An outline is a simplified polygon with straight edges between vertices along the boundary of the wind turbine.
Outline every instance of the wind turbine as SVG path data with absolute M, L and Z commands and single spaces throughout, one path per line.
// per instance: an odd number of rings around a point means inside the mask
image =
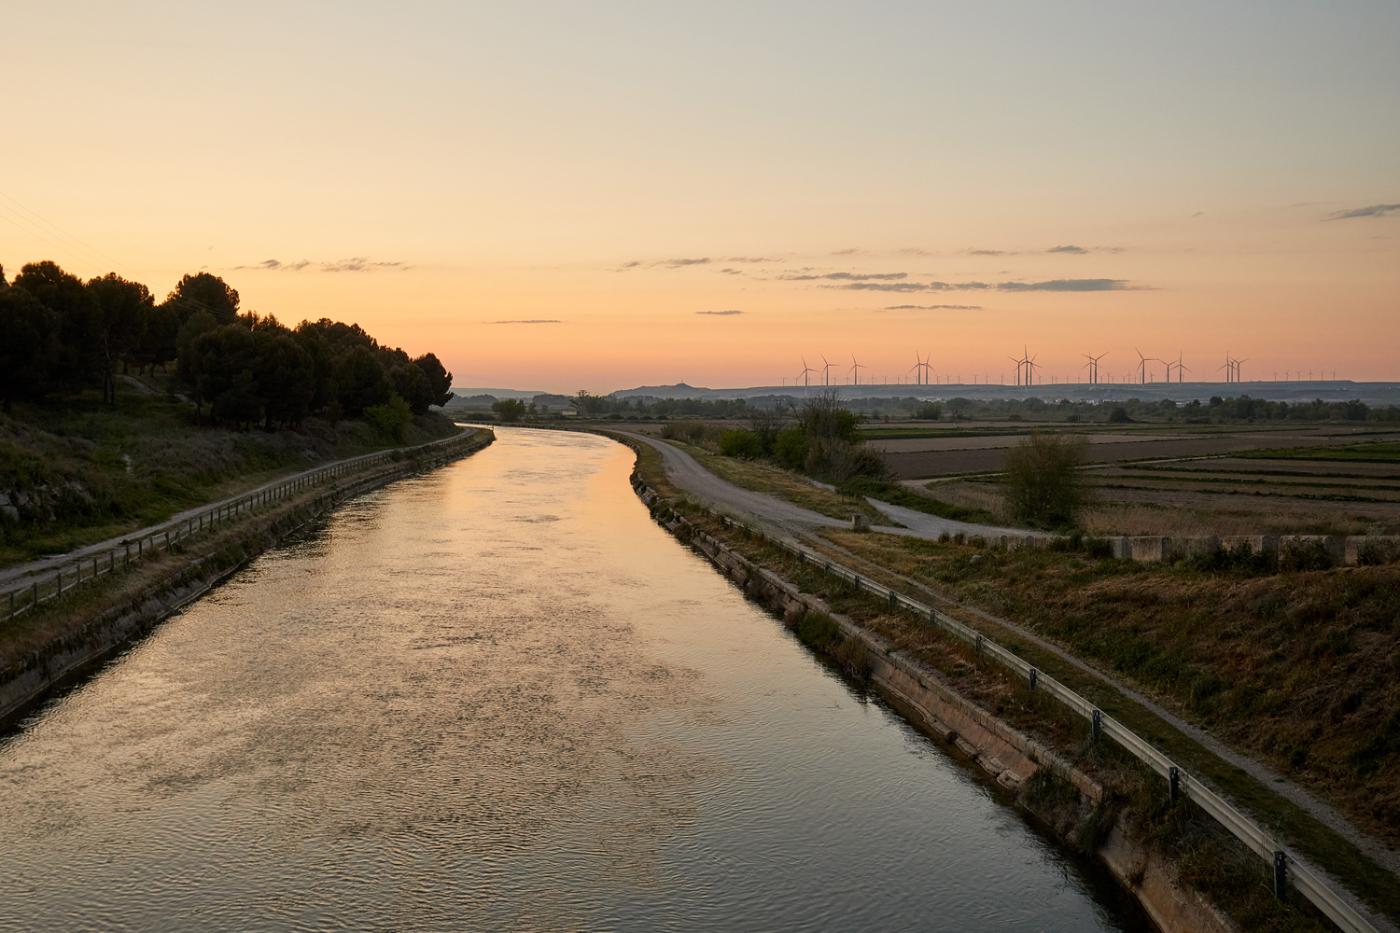
M 1029 357 L 1025 362 L 1026 368 L 1026 385 L 1030 386 L 1034 384 L 1035 374 L 1035 369 L 1039 368 L 1037 361 L 1038 355 Z
M 1023 346 L 1023 354 L 1021 358 L 1017 358 L 1009 355 L 1008 359 L 1017 365 L 1016 385 L 1020 387 L 1023 383 L 1023 371 L 1029 372 L 1028 367 L 1030 360 L 1027 352 Z
M 809 377 L 811 373 L 815 373 L 816 371 L 808 366 L 805 360 L 805 357 L 802 358 L 803 367 L 796 378 L 801 378 L 803 381 L 804 389 L 809 388 Z
M 853 373 L 853 385 L 858 386 L 859 384 L 859 372 L 862 367 L 861 367 L 853 353 L 852 355 L 853 364 L 849 372 Z
M 1233 381 L 1237 383 L 1242 382 L 1241 371 L 1241 363 L 1249 361 L 1246 357 L 1245 359 L 1233 359 L 1231 362 L 1233 367 L 1234 377 Z
M 1140 380 L 1140 384 L 1146 384 L 1146 365 L 1150 358 L 1146 358 L 1139 349 L 1134 348 L 1140 360 L 1138 369 Z
M 1183 372 L 1190 371 L 1188 367 L 1185 367 L 1183 360 L 1183 355 L 1180 350 L 1177 360 L 1168 364 L 1168 382 L 1170 382 L 1170 369 L 1174 366 L 1177 372 L 1179 385 L 1183 382 Z
M 916 365 L 910 370 L 916 374 L 916 384 L 923 385 L 930 385 L 931 371 L 929 360 L 931 353 L 925 356 L 920 356 L 916 350 Z
M 1216 369 L 1217 371 L 1224 370 L 1226 374 L 1225 380 L 1227 384 L 1234 382 L 1235 370 L 1234 362 L 1227 351 L 1224 364 Z
M 824 365 L 823 368 L 823 382 L 824 386 L 830 386 L 829 377 L 829 371 L 832 365 L 823 355 L 822 357 Z
M 1099 369 L 1098 365 L 1099 361 L 1108 354 L 1105 352 L 1096 356 L 1089 354 L 1081 354 L 1089 361 L 1085 366 L 1089 371 L 1089 380 L 1091 385 L 1095 385 L 1099 384 Z

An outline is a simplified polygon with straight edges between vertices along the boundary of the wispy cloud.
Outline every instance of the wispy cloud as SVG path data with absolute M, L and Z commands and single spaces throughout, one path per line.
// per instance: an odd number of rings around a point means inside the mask
M 696 258 L 675 258 L 662 260 L 652 263 L 653 266 L 662 266 L 668 268 L 681 268 L 691 266 L 710 264 L 713 261 L 708 257 L 698 257 Z
M 949 304 L 932 304 L 928 305 L 908 304 L 888 306 L 877 310 L 887 311 L 940 310 L 953 310 L 962 311 L 983 310 L 983 305 Z
M 1119 253 L 1123 251 L 1123 247 L 1108 246 L 1086 247 L 1074 244 L 1060 244 L 1041 250 L 969 249 L 965 251 L 967 255 L 985 257 L 1018 256 L 1041 254 L 1076 255 L 1084 255 L 1092 253 Z
M 795 273 L 782 275 L 777 278 L 786 281 L 822 281 L 820 280 L 859 282 L 886 281 L 895 281 L 905 279 L 909 276 L 907 272 L 873 273 L 831 272 L 827 273 Z
M 844 256 L 857 255 L 862 251 L 858 248 L 852 247 L 833 251 L 830 255 L 837 256 Z
M 1138 288 L 1125 280 L 1104 278 L 1092 279 L 1058 279 L 1035 282 L 1003 282 L 996 286 L 999 290 L 1016 292 L 1035 291 L 1062 292 L 1088 292 L 1129 290 Z
M 559 324 L 564 322 L 559 319 L 504 319 L 487 322 L 496 325 L 536 325 Z
M 1400 203 L 1388 203 L 1386 204 L 1376 204 L 1364 207 L 1334 212 L 1325 219 L 1334 220 L 1380 217 L 1393 213 L 1400 213 Z
M 389 261 L 373 260 L 366 257 L 353 257 L 334 261 L 313 262 L 309 260 L 287 261 L 270 258 L 254 264 L 234 266 L 235 270 L 279 271 L 298 272 L 305 270 L 333 273 L 338 272 L 363 272 L 407 269 L 411 267 L 400 261 Z
M 781 258 L 760 256 L 733 256 L 725 259 L 724 262 L 747 264 L 774 263 L 782 262 Z
M 995 283 L 976 281 L 959 282 L 859 281 L 823 285 L 822 287 L 855 291 L 872 291 L 901 293 L 996 290 L 1010 292 L 1092 292 L 1142 289 L 1125 280 L 1103 278 L 1099 279 L 1058 279 L 1033 282 L 1010 281 Z
M 709 264 L 715 261 L 708 257 L 680 257 L 657 260 L 648 262 L 639 260 L 627 261 L 616 267 L 615 271 L 627 271 L 643 267 L 658 267 L 670 269 L 676 269 Z M 736 262 L 763 261 L 738 258 L 725 261 Z
M 731 275 L 743 275 L 743 270 L 727 267 L 719 270 L 720 274 Z
M 736 316 L 744 314 L 743 310 L 735 309 L 722 309 L 720 310 L 702 310 L 694 312 L 698 315 L 722 317 Z

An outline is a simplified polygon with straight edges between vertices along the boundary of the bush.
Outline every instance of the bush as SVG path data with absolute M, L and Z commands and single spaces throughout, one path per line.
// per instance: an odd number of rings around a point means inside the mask
M 1008 452 L 1005 486 L 1009 513 L 1016 519 L 1039 527 L 1059 527 L 1072 526 L 1083 503 L 1084 493 L 1079 468 L 1083 464 L 1085 443 L 1082 438 L 1043 434 L 1036 432 Z
M 412 415 L 408 403 L 395 394 L 386 402 L 366 408 L 364 412 L 364 420 L 368 423 L 382 436 L 400 444 L 405 441 L 407 429 L 412 420 Z
M 725 456 L 746 459 L 754 459 L 762 456 L 762 444 L 758 435 L 753 431 L 742 429 L 730 429 L 722 432 L 719 438 L 719 452 Z
M 936 421 L 940 419 L 942 410 L 941 405 L 931 402 L 924 402 L 917 407 L 915 413 L 915 418 L 921 420 Z
M 773 456 L 780 465 L 788 469 L 797 470 L 802 468 L 806 461 L 808 449 L 808 440 L 801 427 L 794 425 L 782 429 L 776 435 L 773 445 Z
M 522 400 L 510 398 L 498 399 L 492 406 L 492 410 L 499 420 L 506 423 L 518 421 L 527 413 L 527 406 Z

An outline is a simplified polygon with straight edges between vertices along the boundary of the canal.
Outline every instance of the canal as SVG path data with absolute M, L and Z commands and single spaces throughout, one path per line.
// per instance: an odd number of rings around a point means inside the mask
M 318 529 L 265 554 L 76 688 L 39 709 L 0 744 L 0 930 L 493 929 L 742 930 L 1105 930 L 1138 928 L 1143 919 L 1103 875 L 1041 837 L 986 782 L 814 658 L 782 626 L 651 521 L 627 483 L 632 452 L 599 436 L 501 428 L 497 444 L 467 459 L 352 501 Z

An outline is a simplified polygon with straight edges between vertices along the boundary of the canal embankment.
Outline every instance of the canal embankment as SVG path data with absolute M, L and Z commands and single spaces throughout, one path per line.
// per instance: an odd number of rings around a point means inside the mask
M 490 429 L 470 428 L 455 437 L 390 455 L 353 459 L 340 468 L 330 465 L 325 483 L 288 484 L 285 494 L 269 497 L 245 509 L 226 510 L 218 523 L 201 524 L 195 533 L 164 539 L 165 546 L 138 551 L 138 561 L 101 561 L 102 575 L 94 572 L 85 585 L 64 589 L 0 624 L 0 726 L 6 725 L 50 693 L 80 679 L 85 673 L 183 607 L 202 596 L 263 551 L 321 519 L 346 500 L 405 477 L 466 457 L 490 445 L 495 439 Z
M 1160 862 L 1167 878 L 1173 865 L 1185 869 L 1182 881 L 1221 904 L 1231 916 L 1250 929 L 1261 924 L 1284 928 L 1331 928 L 1297 892 L 1282 902 L 1274 898 L 1280 873 L 1268 871 L 1268 861 L 1249 851 L 1217 822 L 1161 798 L 1158 775 L 1146 773 L 1140 761 L 1114 761 L 1112 743 L 1085 743 L 1082 722 L 1056 722 L 1056 715 L 1036 693 L 1033 675 L 1028 692 L 1023 678 L 992 670 L 954 640 L 930 638 L 932 626 L 914 625 L 883 609 L 909 600 L 902 594 L 871 584 L 881 595 L 873 612 L 870 598 L 860 599 L 847 580 L 835 597 L 865 631 L 877 631 L 892 641 L 898 652 L 916 656 L 925 663 L 932 658 L 960 695 L 1044 744 L 1059 750 L 1110 789 L 1106 798 L 1121 815 L 1117 821 L 1092 820 L 1101 825 L 1101 839 L 1112 842 L 1099 858 L 1124 864 L 1125 843 L 1146 842 L 1146 847 L 1129 861 L 1133 889 L 1147 883 L 1140 866 Z M 643 445 L 634 445 L 645 484 L 654 483 L 661 494 L 657 507 L 670 518 L 683 513 L 687 537 L 699 528 L 767 572 L 775 570 L 806 592 L 831 596 L 830 580 L 782 548 L 771 547 L 765 535 L 735 531 L 736 525 L 687 500 L 670 482 L 658 459 Z M 1297 878 L 1316 903 L 1316 887 L 1336 884 L 1299 863 L 1299 872 L 1313 872 L 1313 878 Z M 1355 914 L 1349 906 L 1329 904 L 1329 913 Z M 1003 760 L 998 754 L 973 749 L 994 764 Z M 1376 928 L 1389 928 L 1386 919 L 1372 916 Z M 1203 788 L 1189 792 L 1192 797 L 1213 797 Z M 1205 802 L 1225 806 L 1216 797 Z

